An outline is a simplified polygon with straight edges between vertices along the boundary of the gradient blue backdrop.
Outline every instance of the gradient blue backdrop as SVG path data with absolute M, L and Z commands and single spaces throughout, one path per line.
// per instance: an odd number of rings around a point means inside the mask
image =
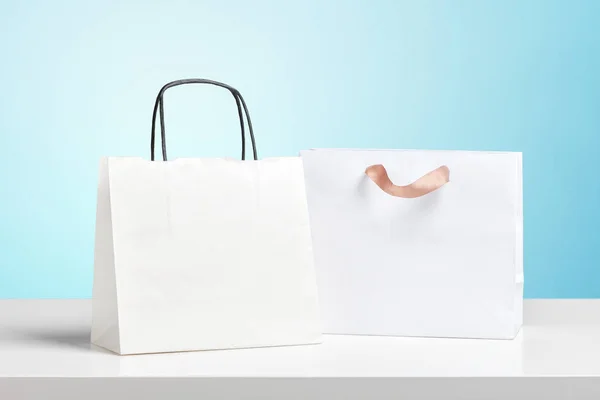
M 597 158 L 600 135 L 600 1 L 480 1 L 365 1 L 246 1 L 0 0 L 0 297 L 90 297 L 91 291 L 98 159 L 104 155 L 148 156 L 150 117 L 155 94 L 164 82 L 184 77 L 205 77 L 225 81 L 239 88 L 247 100 L 254 122 L 261 156 L 293 155 L 309 147 L 349 147 L 491 150 L 524 152 L 526 297 L 600 297 L 600 189 Z M 216 88 L 173 88 L 165 98 L 170 156 L 239 156 L 239 134 L 232 97 Z

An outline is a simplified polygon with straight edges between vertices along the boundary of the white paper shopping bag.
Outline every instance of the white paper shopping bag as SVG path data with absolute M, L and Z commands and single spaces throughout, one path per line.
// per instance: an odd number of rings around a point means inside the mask
M 307 150 L 301 153 L 304 165 L 320 301 L 325 333 L 474 338 L 514 338 L 522 323 L 523 268 L 522 229 L 522 170 L 521 153 L 447 151 L 375 150 L 330 150 Z
M 108 157 L 101 160 L 97 217 L 93 303 L 92 343 L 121 354 L 128 354 L 319 343 L 321 331 L 302 163 L 298 157 L 257 160 L 253 134 L 245 103 L 238 91 L 226 85 L 204 80 L 188 80 L 169 83 L 159 93 L 155 109 L 160 108 L 163 157 L 165 161 L 162 96 L 166 88 L 185 83 L 208 83 L 228 88 L 235 98 L 240 116 L 243 105 L 250 130 L 255 161 L 243 161 L 224 159 L 182 159 L 158 162 L 126 157 Z

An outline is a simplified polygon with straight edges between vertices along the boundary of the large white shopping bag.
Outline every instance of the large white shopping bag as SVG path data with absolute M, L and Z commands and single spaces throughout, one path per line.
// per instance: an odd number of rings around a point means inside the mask
M 158 96 L 154 113 L 160 107 L 163 159 L 167 160 L 164 139 L 162 95 L 167 88 L 185 83 L 209 83 L 228 88 L 235 98 L 242 123 L 242 105 L 245 110 L 253 146 L 255 160 L 245 161 L 226 159 L 178 159 L 170 161 L 151 161 L 140 158 L 108 157 L 101 160 L 98 199 L 94 274 L 92 343 L 120 354 L 127 354 L 305 344 L 320 342 L 321 330 L 302 163 L 300 157 L 257 159 L 251 124 L 244 101 L 238 91 L 226 85 L 204 80 L 184 80 L 165 85 Z
M 306 150 L 301 153 L 304 165 L 320 301 L 325 333 L 506 339 L 515 337 L 522 323 L 523 268 L 522 227 L 522 153 L 493 152 L 390 150 Z

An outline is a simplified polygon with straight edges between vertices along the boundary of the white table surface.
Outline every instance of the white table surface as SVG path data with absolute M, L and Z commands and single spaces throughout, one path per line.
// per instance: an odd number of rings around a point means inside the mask
M 509 341 L 325 335 L 322 345 L 127 356 L 118 356 L 89 344 L 92 303 L 88 300 L 0 300 L 0 399 L 59 398 L 120 398 L 118 393 L 146 391 L 145 398 L 196 398 L 200 395 L 218 394 L 217 398 L 339 398 L 398 398 L 399 393 L 414 398 L 434 398 L 463 399 L 532 398 L 544 395 L 546 399 L 581 398 L 600 399 L 600 300 L 529 300 L 525 302 L 525 324 L 517 338 Z

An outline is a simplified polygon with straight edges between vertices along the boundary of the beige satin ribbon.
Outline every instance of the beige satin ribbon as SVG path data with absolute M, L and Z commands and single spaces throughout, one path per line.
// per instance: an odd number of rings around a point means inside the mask
M 407 186 L 400 186 L 394 185 L 390 179 L 384 166 L 377 164 L 368 167 L 365 171 L 366 175 L 385 192 L 392 196 L 404 198 L 415 198 L 423 196 L 440 188 L 445 184 L 449 182 L 449 176 L 450 172 L 448 167 L 444 165 L 426 174 Z

